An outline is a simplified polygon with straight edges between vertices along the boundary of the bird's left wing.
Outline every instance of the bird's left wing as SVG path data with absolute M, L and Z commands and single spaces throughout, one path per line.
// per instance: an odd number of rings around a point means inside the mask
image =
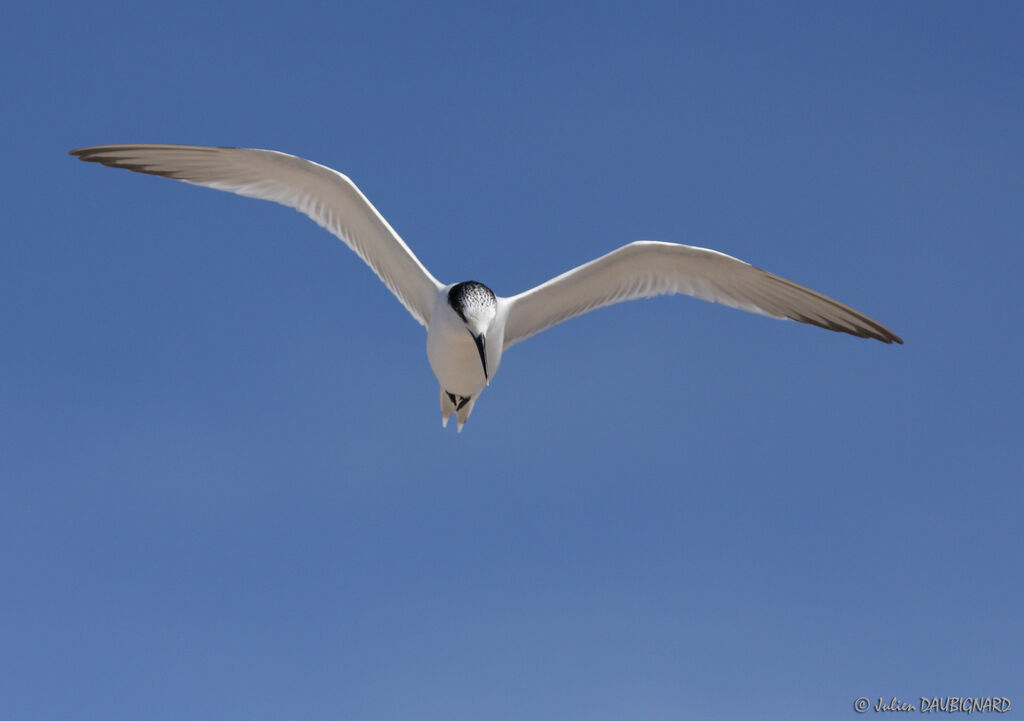
M 778 318 L 786 318 L 862 337 L 874 338 L 886 343 L 903 343 L 902 339 L 877 322 L 840 302 L 720 252 L 691 246 L 651 241 L 639 241 L 627 245 L 559 276 L 523 293 L 506 299 L 505 348 L 563 321 L 597 308 L 629 300 L 669 294 L 683 294 Z
M 274 201 L 302 212 L 342 240 L 363 259 L 417 320 L 427 327 L 435 295 L 442 286 L 427 270 L 398 235 L 349 178 L 328 167 L 281 152 L 255 149 L 168 145 L 133 145 L 86 146 L 69 152 L 81 160 L 174 179 L 250 197 Z

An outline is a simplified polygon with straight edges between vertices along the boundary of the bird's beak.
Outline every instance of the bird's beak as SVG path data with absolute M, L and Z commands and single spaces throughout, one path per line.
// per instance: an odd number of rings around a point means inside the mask
M 489 384 L 489 377 L 487 365 L 486 354 L 485 338 L 483 334 L 477 335 L 474 334 L 473 337 L 480 356 L 480 357 L 485 378 Z

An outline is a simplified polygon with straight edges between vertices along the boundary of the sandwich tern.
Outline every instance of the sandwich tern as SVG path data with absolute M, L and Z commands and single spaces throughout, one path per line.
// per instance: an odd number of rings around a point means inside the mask
M 69 152 L 81 160 L 164 177 L 278 203 L 298 210 L 348 244 L 370 267 L 419 323 L 427 328 L 427 356 L 439 383 L 443 427 L 454 414 L 460 433 L 482 391 L 497 371 L 506 348 L 577 315 L 614 303 L 666 294 L 682 294 L 773 317 L 792 320 L 887 343 L 904 341 L 881 324 L 842 303 L 735 258 L 710 249 L 664 242 L 637 240 L 515 296 L 501 297 L 476 280 L 444 285 L 431 274 L 349 178 L 326 166 L 277 151 L 240 148 L 168 145 L 126 144 L 84 147 Z

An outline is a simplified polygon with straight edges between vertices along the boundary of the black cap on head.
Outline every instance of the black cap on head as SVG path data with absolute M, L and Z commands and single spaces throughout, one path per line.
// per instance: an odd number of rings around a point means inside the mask
M 486 286 L 476 281 L 465 281 L 453 285 L 448 294 L 448 303 L 465 323 L 465 310 L 472 307 L 481 308 L 494 307 L 496 303 L 496 298 L 493 292 Z

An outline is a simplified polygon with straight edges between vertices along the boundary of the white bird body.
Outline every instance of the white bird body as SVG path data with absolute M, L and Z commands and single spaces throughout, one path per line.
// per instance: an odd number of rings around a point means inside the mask
M 487 380 L 483 373 L 482 364 L 472 336 L 467 333 L 465 325 L 447 302 L 447 291 L 438 294 L 427 335 L 427 355 L 432 371 L 439 381 L 443 389 L 461 397 L 474 397 L 486 386 Z M 493 374 L 496 369 L 495 355 L 500 359 L 500 347 L 494 344 L 495 349 L 488 348 L 488 364 Z
M 614 303 L 666 294 L 684 294 L 777 318 L 790 319 L 888 343 L 903 341 L 878 322 L 828 297 L 722 253 L 699 247 L 652 241 L 633 242 L 513 297 L 499 297 L 481 283 L 470 281 L 445 285 L 436 280 L 348 177 L 319 164 L 273 150 L 162 145 L 113 145 L 88 147 L 70 151 L 84 161 L 95 162 L 277 202 L 302 212 L 345 242 L 369 265 L 417 321 L 427 327 L 427 358 L 439 382 L 443 425 L 455 414 L 460 432 L 480 394 L 500 367 L 503 352 L 512 345 L 571 317 Z
M 431 368 L 443 387 L 454 394 L 466 397 L 476 396 L 488 383 L 488 378 L 484 376 L 482 363 L 472 335 L 467 330 L 468 325 L 457 314 L 448 302 L 448 295 L 452 286 L 447 286 L 438 293 L 433 308 L 427 336 L 427 353 Z M 486 355 L 488 371 L 491 377 L 497 372 L 503 352 L 502 339 L 504 322 L 496 317 L 490 324 L 474 323 L 472 328 L 477 334 L 485 333 L 487 338 Z

